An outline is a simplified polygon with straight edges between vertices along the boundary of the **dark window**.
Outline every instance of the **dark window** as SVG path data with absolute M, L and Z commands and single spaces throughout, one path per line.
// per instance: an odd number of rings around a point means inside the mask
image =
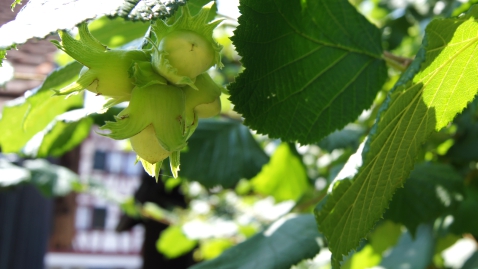
M 92 225 L 92 229 L 103 229 L 105 228 L 106 216 L 107 211 L 106 208 L 94 208 L 93 210 Z
M 94 156 L 94 160 L 93 169 L 103 170 L 103 172 L 106 168 L 106 152 L 100 151 L 95 151 Z

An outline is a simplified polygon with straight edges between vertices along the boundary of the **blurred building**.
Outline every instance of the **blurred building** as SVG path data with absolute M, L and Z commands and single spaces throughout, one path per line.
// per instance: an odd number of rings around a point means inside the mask
M 116 195 L 121 197 L 110 197 L 110 199 L 132 196 L 134 192 L 139 186 L 142 169 L 141 165 L 134 165 L 136 157 L 134 152 L 124 150 L 121 143 L 101 136 L 92 131 L 90 137 L 82 143 L 79 158 L 79 175 L 85 182 L 90 180 L 97 181 L 109 192 L 95 195 L 87 193 L 75 194 L 76 208 L 74 218 L 74 232 L 71 238 L 71 245 L 67 248 L 62 247 L 58 248 L 55 244 L 71 236 L 63 234 L 60 239 L 55 238 L 55 231 L 50 239 L 50 247 L 45 259 L 46 268 L 140 268 L 142 263 L 140 254 L 144 236 L 144 226 L 136 226 L 129 231 L 119 233 L 115 230 L 121 218 L 121 210 L 117 203 L 109 201 L 108 195 Z M 58 227 L 61 233 L 62 229 Z
M 128 231 L 119 233 L 114 230 L 120 221 L 121 213 L 119 206 L 98 195 L 84 194 L 73 194 L 53 199 L 44 197 L 32 186 L 26 186 L 0 193 L 0 269 L 71 268 L 132 268 L 140 268 L 142 263 L 140 253 L 143 242 L 144 226 L 136 226 Z M 55 161 L 78 173 L 83 180 L 96 179 L 113 193 L 124 196 L 133 194 L 140 183 L 142 169 L 140 165 L 134 166 L 136 156 L 133 152 L 124 151 L 121 143 L 100 136 L 92 132 L 90 136 L 81 146 Z M 11 75 L 13 79 L 0 86 L 0 109 L 10 100 L 22 96 L 24 92 L 39 86 L 46 77 L 55 67 L 54 56 L 57 49 L 47 40 L 31 40 L 25 44 L 18 46 L 18 50 L 8 50 L 5 67 L 0 67 L 0 78 Z M 10 9 L 12 0 L 0 0 L 0 26 L 14 19 L 22 6 L 18 4 L 13 13 Z M 53 36 L 46 39 L 57 39 Z M 24 5 L 29 1 L 23 1 Z
M 9 81 L 4 85 L 0 85 L 0 108 L 7 101 L 20 96 L 26 91 L 39 86 L 46 77 L 55 67 L 54 60 L 54 56 L 57 49 L 52 43 L 47 40 L 31 40 L 26 43 L 18 46 L 18 50 L 8 50 L 6 64 L 7 68 L 0 67 L 0 72 L 9 72 L 8 66 L 13 66 L 13 79 Z M 0 0 L 0 26 L 14 19 L 19 10 L 23 6 L 18 4 L 13 13 L 9 7 L 13 1 L 9 0 Z M 23 1 L 24 5 L 29 1 Z M 49 37 L 48 39 L 57 38 L 55 37 Z

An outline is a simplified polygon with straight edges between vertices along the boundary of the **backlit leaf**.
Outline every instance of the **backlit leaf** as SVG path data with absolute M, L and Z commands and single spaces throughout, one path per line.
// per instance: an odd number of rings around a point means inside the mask
M 197 242 L 189 239 L 184 235 L 180 226 L 170 226 L 161 233 L 156 245 L 158 251 L 163 254 L 170 259 L 176 258 L 185 254 L 191 250 L 196 246 Z
M 333 253 L 333 267 L 338 268 L 344 256 L 357 247 L 360 239 L 364 237 L 382 215 L 397 188 L 403 185 L 414 165 L 415 159 L 421 145 L 433 131 L 442 129 L 473 99 L 477 92 L 478 44 L 478 24 L 475 18 L 478 14 L 478 7 L 474 7 L 467 15 L 459 18 L 434 20 L 427 27 L 423 48 L 412 66 L 404 75 L 392 92 L 377 122 L 366 151 L 364 163 L 353 181 L 343 180 L 348 183 L 335 186 L 329 198 L 319 204 L 316 214 L 320 229 L 330 242 L 330 248 Z M 418 66 L 418 72 L 413 76 Z
M 42 158 L 51 156 L 58 157 L 64 154 L 80 144 L 83 140 L 87 138 L 90 133 L 90 129 L 93 123 L 93 119 L 91 117 L 87 117 L 83 110 L 74 110 L 76 111 L 67 112 L 59 116 L 54 120 L 43 130 L 35 135 L 27 144 L 26 148 L 33 153 L 33 156 Z M 69 116 L 69 114 L 78 114 L 74 115 Z
M 77 79 L 80 70 L 82 66 L 76 61 L 66 66 L 55 71 L 48 77 L 40 88 L 33 90 L 31 94 L 27 93 L 27 97 L 20 97 L 6 104 L 2 112 L 2 116 L 0 120 L 0 144 L 3 152 L 8 153 L 18 153 L 31 138 L 37 133 L 41 131 L 57 116 L 67 111 L 77 108 L 83 107 L 83 98 L 81 94 L 72 96 L 67 99 L 63 96 L 53 96 L 54 93 L 51 89 L 59 89 L 67 85 Z
M 272 156 L 268 164 L 264 165 L 261 172 L 251 180 L 252 188 L 258 193 L 274 196 L 276 202 L 280 202 L 286 200 L 293 200 L 297 201 L 309 187 L 308 179 L 305 168 L 299 159 L 291 151 L 287 143 L 281 143 Z

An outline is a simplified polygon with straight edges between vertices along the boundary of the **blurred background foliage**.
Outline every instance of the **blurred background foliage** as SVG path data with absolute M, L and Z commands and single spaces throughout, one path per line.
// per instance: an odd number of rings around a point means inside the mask
M 330 268 L 327 244 L 318 232 L 311 213 L 313 208 L 325 195 L 329 185 L 364 140 L 375 120 L 379 107 L 407 64 L 419 49 L 426 25 L 433 19 L 460 15 L 478 0 L 350 0 L 364 16 L 382 31 L 383 48 L 406 65 L 390 67 L 388 80 L 370 108 L 354 122 L 328 136 L 317 144 L 303 145 L 276 140 L 256 134 L 240 123 L 243 121 L 223 94 L 221 116 L 201 121 L 182 156 L 180 178 L 175 180 L 168 173 L 169 169 L 164 169 L 162 180 L 167 190 L 178 187 L 188 203 L 186 208 L 163 208 L 153 203 L 141 203 L 133 198 L 122 200 L 101 187 L 101 182 L 82 182 L 72 172 L 41 159 L 60 156 L 81 143 L 92 127 L 112 118 L 120 108 L 115 108 L 104 114 L 74 114 L 86 111 L 92 106 L 88 98 L 74 97 L 65 102 L 62 97 L 51 98 L 49 87 L 66 84 L 74 78 L 80 67 L 61 51 L 57 56 L 58 68 L 33 95 L 5 108 L 0 123 L 2 130 L 12 129 L 11 134 L 3 133 L 0 142 L 4 151 L 17 151 L 18 155 L 4 154 L 0 159 L 0 191 L 7 191 L 22 184 L 34 184 L 45 196 L 61 196 L 71 191 L 96 193 L 121 206 L 127 215 L 133 218 L 146 218 L 169 224 L 156 241 L 157 250 L 169 258 L 175 258 L 192 251 L 195 260 L 200 263 L 192 268 L 260 268 L 251 266 L 262 261 L 261 268 Z M 472 250 L 460 248 L 465 242 L 477 243 L 478 232 L 478 104 L 476 100 L 446 128 L 436 133 L 423 145 L 419 159 L 404 188 L 397 191 L 385 215 L 356 251 L 350 254 L 343 267 L 357 269 L 378 266 L 385 268 L 478 268 L 478 254 Z M 93 35 L 111 48 L 141 46 L 143 37 L 148 29 L 148 23 L 103 17 L 92 22 L 89 27 Z M 225 20 L 215 32 L 217 40 L 224 48 L 222 53 L 223 69 L 211 69 L 209 72 L 217 83 L 226 87 L 242 69 L 239 56 L 229 38 L 237 24 L 236 20 L 220 13 L 216 16 Z M 14 122 L 23 122 L 24 137 L 16 137 Z M 191 10 L 207 2 L 190 0 Z M 29 110 L 30 106 L 39 108 Z

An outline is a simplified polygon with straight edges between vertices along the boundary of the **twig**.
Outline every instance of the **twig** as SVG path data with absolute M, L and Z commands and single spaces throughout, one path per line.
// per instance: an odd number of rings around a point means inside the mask
M 401 71 L 405 71 L 411 63 L 412 63 L 413 59 L 408 58 L 395 55 L 388 51 L 384 51 L 383 56 L 384 59 L 387 63 L 388 64 L 394 68 Z

